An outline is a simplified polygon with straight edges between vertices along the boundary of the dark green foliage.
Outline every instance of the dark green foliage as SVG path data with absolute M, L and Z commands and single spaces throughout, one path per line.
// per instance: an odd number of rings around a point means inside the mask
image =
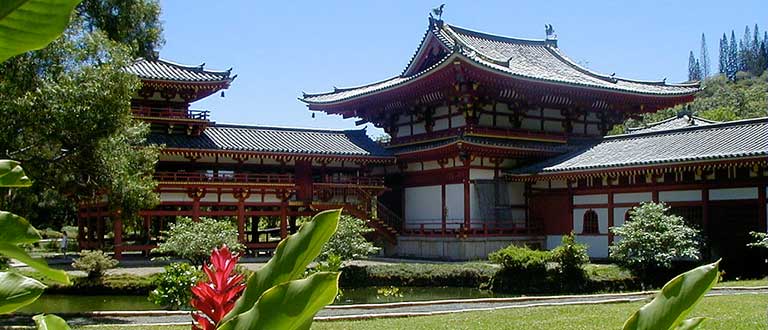
M 685 112 L 692 113 L 696 116 L 715 121 L 727 121 L 763 117 L 768 115 L 765 96 L 768 89 L 768 71 L 757 77 L 747 72 L 739 72 L 735 74 L 734 80 L 730 80 L 722 75 L 711 77 L 703 82 L 703 88 L 697 95 L 694 101 L 687 104 L 649 114 L 643 115 L 641 120 L 630 119 L 622 125 L 617 125 L 610 134 L 619 134 L 624 132 L 624 126 L 633 127 L 640 127 L 646 124 L 657 122 Z
M 341 258 L 341 260 L 363 259 L 372 254 L 377 253 L 380 249 L 367 240 L 364 235 L 375 230 L 366 225 L 364 221 L 347 215 L 341 215 L 338 226 L 336 231 L 329 241 L 324 245 L 319 260 L 327 260 L 329 255 L 335 255 Z
M 77 8 L 78 12 L 85 20 L 88 27 L 92 30 L 97 29 L 104 32 L 111 40 L 131 46 L 132 57 L 141 57 L 153 59 L 157 57 L 156 52 L 164 43 L 162 35 L 163 29 L 160 19 L 161 6 L 158 0 L 84 0 Z
M 170 229 L 165 233 L 167 239 L 151 252 L 166 255 L 171 255 L 186 259 L 197 265 L 201 265 L 209 259 L 212 250 L 226 244 L 231 251 L 239 252 L 243 250 L 244 246 L 238 242 L 238 234 L 237 229 L 234 224 L 227 220 L 218 220 L 210 218 L 202 218 L 197 222 L 185 217 L 180 217 L 175 224 L 171 225 Z
M 155 289 L 150 292 L 148 299 L 154 303 L 175 310 L 181 308 L 189 307 L 192 294 L 190 288 L 203 278 L 202 272 L 188 263 L 173 263 L 165 267 L 165 272 L 158 275 L 154 281 Z
M 84 271 L 88 274 L 88 278 L 93 279 L 99 278 L 103 276 L 106 270 L 116 267 L 118 265 L 118 261 L 109 256 L 102 251 L 98 250 L 86 251 L 81 253 L 80 257 L 74 260 L 72 264 L 73 268 Z
M 558 263 L 558 268 L 562 276 L 568 281 L 574 283 L 582 281 L 587 277 L 583 266 L 589 262 L 589 257 L 587 253 L 587 245 L 576 243 L 573 231 L 568 235 L 563 236 L 560 246 L 552 250 L 552 260 Z
M 645 202 L 629 211 L 631 220 L 618 227 L 608 228 L 612 233 L 622 238 L 609 247 L 610 257 L 623 267 L 628 269 L 639 278 L 649 283 L 658 284 L 664 283 L 666 278 L 660 280 L 660 274 L 672 273 L 674 260 L 698 260 L 700 256 L 700 238 L 698 230 L 687 225 L 682 217 L 668 214 L 669 207 L 662 203 Z
M 489 260 L 494 263 L 501 265 L 503 269 L 515 272 L 527 272 L 536 273 L 545 271 L 548 263 L 552 258 L 552 253 L 548 251 L 533 250 L 526 246 L 511 245 L 494 252 L 489 255 Z
M 486 286 L 499 268 L 493 265 L 482 263 L 445 264 L 429 264 L 401 263 L 403 264 L 369 265 L 364 266 L 353 264 L 342 267 L 339 282 L 341 287 L 395 286 L 440 286 L 463 287 L 477 287 Z
M 88 28 L 89 20 L 79 10 L 63 35 L 43 49 L 17 56 L 0 65 L 0 111 L 3 115 L 0 125 L 0 144 L 5 158 L 12 158 L 23 162 L 29 175 L 37 182 L 31 189 L 21 190 L 2 201 L 8 208 L 26 217 L 36 226 L 58 228 L 62 225 L 74 223 L 78 203 L 92 199 L 99 194 L 105 194 L 113 210 L 121 209 L 126 220 L 134 216 L 139 209 L 152 208 L 158 200 L 153 191 L 155 184 L 152 177 L 157 156 L 155 148 L 137 148 L 145 144 L 149 126 L 133 121 L 130 109 L 130 100 L 139 85 L 139 80 L 133 75 L 123 72 L 122 68 L 133 59 L 129 47 L 111 40 L 97 29 Z M 146 17 L 128 17 L 132 26 L 142 26 Z M 119 40 L 130 45 L 130 40 Z

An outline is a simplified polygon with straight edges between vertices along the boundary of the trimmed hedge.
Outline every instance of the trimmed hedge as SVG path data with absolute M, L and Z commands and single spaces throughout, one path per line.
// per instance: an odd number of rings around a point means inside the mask
M 349 265 L 342 267 L 339 285 L 346 288 L 377 286 L 418 286 L 485 287 L 499 268 L 494 265 L 483 263 L 443 264 L 427 264 L 405 263 L 403 264 Z

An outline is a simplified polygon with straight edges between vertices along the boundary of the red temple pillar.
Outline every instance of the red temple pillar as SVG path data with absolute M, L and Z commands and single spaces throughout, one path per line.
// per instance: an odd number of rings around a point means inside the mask
M 114 243 L 114 256 L 117 260 L 122 258 L 122 231 L 123 229 L 121 216 L 119 211 L 115 211 L 117 212 L 113 212 L 112 218 L 113 218 Z
M 465 177 L 463 181 L 464 199 L 464 231 L 469 233 L 471 224 L 470 185 L 470 168 L 471 158 L 468 154 L 463 161 L 465 169 L 466 167 Z
M 200 197 L 193 197 L 192 219 L 194 222 L 198 222 L 200 217 Z
M 238 235 L 238 241 L 245 242 L 245 210 L 244 201 L 241 197 L 238 201 L 237 217 Z
M 288 226 L 287 216 L 287 203 L 283 202 L 280 207 L 280 229 L 281 239 L 285 239 L 288 235 L 288 231 L 287 224 Z

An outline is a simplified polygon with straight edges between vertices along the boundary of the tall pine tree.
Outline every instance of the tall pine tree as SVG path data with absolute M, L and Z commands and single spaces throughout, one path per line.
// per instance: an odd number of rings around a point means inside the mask
M 704 32 L 701 35 L 701 54 L 699 55 L 699 59 L 701 62 L 701 80 L 709 78 L 709 52 L 707 49 L 707 40 L 704 36 Z
M 724 75 L 727 73 L 728 61 L 728 41 L 727 37 L 725 33 L 723 33 L 723 36 L 719 43 L 719 56 L 718 69 L 720 74 Z
M 739 71 L 750 71 L 751 66 L 753 61 L 752 56 L 751 46 L 752 36 L 748 24 L 745 28 L 744 34 L 741 41 L 739 43 Z
M 689 52 L 688 74 L 688 79 L 689 81 L 693 81 L 698 80 L 697 77 L 697 71 L 696 64 L 697 66 L 697 61 L 692 51 Z
M 728 49 L 728 66 L 727 75 L 729 79 L 734 80 L 736 75 L 739 69 L 739 63 L 738 42 L 736 39 L 734 30 L 732 30 L 730 39 L 728 43 L 729 48 Z
M 701 39 L 700 62 L 700 71 L 702 80 L 708 78 L 710 75 L 710 64 L 707 46 L 705 36 L 702 32 Z

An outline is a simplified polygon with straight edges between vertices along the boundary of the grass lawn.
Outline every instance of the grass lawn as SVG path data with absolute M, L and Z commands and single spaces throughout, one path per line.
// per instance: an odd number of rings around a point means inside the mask
M 764 278 L 762 279 L 755 279 L 732 281 L 725 281 L 717 284 L 716 286 L 725 287 L 747 287 L 764 286 L 768 286 L 768 278 Z
M 378 329 L 412 329 L 417 330 L 440 329 L 587 329 L 620 329 L 625 319 L 644 303 L 632 303 L 528 308 L 454 314 L 422 317 L 335 322 L 315 322 L 312 328 L 317 330 L 334 329 L 353 329 L 357 330 Z M 710 317 L 700 329 L 746 330 L 763 329 L 768 322 L 766 315 L 767 295 L 709 296 L 701 301 L 690 316 L 703 316 Z M 175 327 L 144 327 L 141 329 L 156 330 L 187 330 L 190 326 L 179 326 Z M 137 327 L 99 326 L 98 329 L 111 330 L 133 330 Z M 85 329 L 95 329 L 90 327 Z

